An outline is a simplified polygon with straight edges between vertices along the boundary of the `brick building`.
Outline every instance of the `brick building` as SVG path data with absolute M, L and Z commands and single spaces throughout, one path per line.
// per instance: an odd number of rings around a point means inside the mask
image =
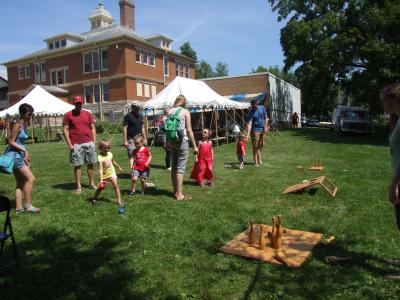
M 2 110 L 8 107 L 8 99 L 7 95 L 8 91 L 8 78 L 6 72 L 4 72 L 0 71 L 0 110 Z
M 114 19 L 101 2 L 93 11 L 89 18 L 90 30 L 80 34 L 66 32 L 48 38 L 43 41 L 47 44 L 44 49 L 4 63 L 7 67 L 8 73 L 8 97 L 10 105 L 16 103 L 31 89 L 33 84 L 38 84 L 56 96 L 70 103 L 73 95 L 83 95 L 86 107 L 97 113 L 120 108 L 131 100 L 147 100 L 154 96 L 177 76 L 185 77 L 194 79 L 194 60 L 171 50 L 172 40 L 160 34 L 144 37 L 139 36 L 135 30 L 135 6 L 133 0 L 120 0 L 120 24 L 113 24 Z

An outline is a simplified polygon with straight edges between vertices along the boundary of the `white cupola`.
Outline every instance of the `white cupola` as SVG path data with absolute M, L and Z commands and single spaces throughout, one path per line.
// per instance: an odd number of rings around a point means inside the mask
M 103 1 L 100 1 L 98 5 L 93 11 L 91 15 L 88 19 L 90 20 L 91 26 L 91 30 L 94 30 L 100 28 L 112 26 L 113 20 L 114 20 L 111 15 L 109 11 L 104 8 L 104 6 Z

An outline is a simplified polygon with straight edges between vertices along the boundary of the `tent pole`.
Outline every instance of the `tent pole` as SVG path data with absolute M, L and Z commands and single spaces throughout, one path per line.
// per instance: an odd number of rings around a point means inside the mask
M 145 127 L 146 136 L 145 138 L 147 141 L 148 135 L 149 137 L 148 126 L 148 119 L 146 109 L 145 111 L 145 121 L 144 119 Z
M 218 135 L 217 119 L 217 112 L 214 108 L 215 117 L 214 115 L 215 119 L 215 129 L 216 135 L 217 147 L 219 146 Z
M 225 123 L 226 139 L 226 145 L 228 142 L 228 137 L 229 139 L 228 133 L 229 135 L 228 128 L 228 120 L 226 108 L 224 112 L 225 116 Z
M 203 110 L 201 112 L 201 128 L 203 131 L 204 127 L 204 113 L 203 115 L 204 107 Z

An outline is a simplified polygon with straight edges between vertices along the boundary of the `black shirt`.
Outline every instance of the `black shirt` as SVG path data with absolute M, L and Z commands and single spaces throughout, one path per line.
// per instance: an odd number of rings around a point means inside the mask
M 140 134 L 142 133 L 143 119 L 144 118 L 140 115 L 136 116 L 132 113 L 131 112 L 127 114 L 126 114 L 124 118 L 124 121 L 123 125 L 128 127 L 127 128 L 127 137 L 128 139 L 132 139 L 135 135 Z

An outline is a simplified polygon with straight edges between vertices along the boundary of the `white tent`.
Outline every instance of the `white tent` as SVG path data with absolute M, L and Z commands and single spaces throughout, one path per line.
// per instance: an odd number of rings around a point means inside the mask
M 160 109 L 167 107 L 172 107 L 175 100 L 178 95 L 184 95 L 188 102 L 188 106 L 192 108 L 237 109 L 245 109 L 249 107 L 249 103 L 241 103 L 233 101 L 220 95 L 213 90 L 205 83 L 201 81 L 180 77 L 176 77 L 169 85 L 153 98 L 143 103 L 141 108 Z
M 0 117 L 3 117 L 7 115 L 13 115 L 18 114 L 18 109 L 20 105 L 26 103 L 31 105 L 34 109 L 35 115 L 59 115 L 64 114 L 70 110 L 74 109 L 74 106 L 63 101 L 49 93 L 39 86 L 37 86 L 21 100 L 7 109 L 0 112 Z

